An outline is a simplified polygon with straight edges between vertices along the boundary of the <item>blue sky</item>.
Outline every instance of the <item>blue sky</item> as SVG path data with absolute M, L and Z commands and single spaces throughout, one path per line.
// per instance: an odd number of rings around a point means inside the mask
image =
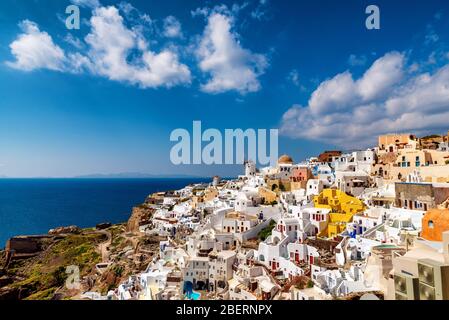
M 158 174 L 233 175 L 242 171 L 239 166 L 175 166 L 170 164 L 170 133 L 177 128 L 191 128 L 193 120 L 201 120 L 205 128 L 280 129 L 279 150 L 299 161 L 328 149 L 349 149 L 373 146 L 377 135 L 390 132 L 443 133 L 449 129 L 449 5 L 447 1 L 297 1 L 275 0 L 213 1 L 177 1 L 38 0 L 30 1 L 2 0 L 0 6 L 0 175 L 19 177 L 51 176 L 62 177 L 96 173 L 141 172 Z M 65 26 L 65 8 L 73 2 L 81 4 L 81 30 L 68 30 Z M 378 4 L 381 14 L 381 30 L 365 29 L 365 8 L 370 4 Z

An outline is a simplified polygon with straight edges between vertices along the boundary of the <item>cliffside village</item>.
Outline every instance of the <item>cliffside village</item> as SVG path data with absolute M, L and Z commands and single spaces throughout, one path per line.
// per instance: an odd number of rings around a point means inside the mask
M 168 240 L 159 242 L 159 253 L 142 273 L 133 275 L 105 296 L 87 291 L 83 296 L 91 299 L 146 300 L 207 300 L 211 299 L 234 300 L 317 300 L 336 299 L 449 300 L 449 133 L 447 136 L 430 136 L 422 139 L 409 134 L 391 134 L 378 137 L 378 146 L 371 149 L 346 153 L 338 151 L 327 151 L 302 163 L 295 163 L 291 157 L 283 154 L 275 167 L 259 168 L 250 160 L 245 163 L 244 174 L 234 180 L 224 181 L 214 176 L 212 183 L 190 185 L 180 190 L 157 193 L 148 197 L 144 205 L 151 213 L 151 217 L 137 222 L 138 233 L 163 236 Z

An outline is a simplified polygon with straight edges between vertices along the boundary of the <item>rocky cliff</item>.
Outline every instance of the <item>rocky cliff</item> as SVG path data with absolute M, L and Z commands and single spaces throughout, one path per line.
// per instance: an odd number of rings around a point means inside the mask
M 128 232 L 137 233 L 139 232 L 139 227 L 143 225 L 147 225 L 151 223 L 151 219 L 154 213 L 154 209 L 151 208 L 145 205 L 141 205 L 133 208 L 131 216 L 127 224 L 127 230 Z
M 121 281 L 131 275 L 143 271 L 159 251 L 159 241 L 167 239 L 156 236 L 147 236 L 139 232 L 139 226 L 150 224 L 155 210 L 144 204 L 134 208 L 127 223 L 114 225 L 107 223 L 102 223 L 93 228 L 81 229 L 75 226 L 61 227 L 50 230 L 47 235 L 35 236 L 20 236 L 11 238 L 7 243 L 4 251 L 0 251 L 0 300 L 16 300 L 81 299 L 83 292 L 94 291 L 104 295 L 110 290 L 115 290 Z M 79 270 L 80 285 L 77 290 L 68 288 L 66 281 L 70 275 L 67 271 L 69 266 L 76 266 Z

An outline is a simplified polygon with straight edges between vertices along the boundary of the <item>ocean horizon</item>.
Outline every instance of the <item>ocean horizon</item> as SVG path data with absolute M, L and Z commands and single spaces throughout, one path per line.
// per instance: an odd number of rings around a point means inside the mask
M 62 226 L 76 225 L 81 228 L 94 227 L 97 223 L 109 222 L 114 224 L 126 222 L 131 214 L 132 208 L 144 202 L 146 197 L 155 192 L 180 189 L 187 185 L 192 183 L 211 182 L 211 178 L 1 178 L 0 183 L 0 248 L 4 248 L 7 240 L 13 236 L 46 234 L 50 229 Z

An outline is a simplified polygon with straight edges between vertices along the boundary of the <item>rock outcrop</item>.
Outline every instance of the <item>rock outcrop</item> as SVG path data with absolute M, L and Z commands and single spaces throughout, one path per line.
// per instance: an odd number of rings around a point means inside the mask
M 5 265 L 7 266 L 11 260 L 18 259 L 26 259 L 34 256 L 40 252 L 46 247 L 48 240 L 52 241 L 50 240 L 54 237 L 46 235 L 47 236 L 24 236 L 14 237 L 8 240 L 6 244 L 5 252 L 6 256 L 6 261 Z
M 142 206 L 134 207 L 130 219 L 128 220 L 127 227 L 127 232 L 138 233 L 139 231 L 139 227 L 143 225 L 150 224 L 154 211 L 155 210 L 151 208 L 143 205 Z
M 96 229 L 99 230 L 104 230 L 109 228 L 113 225 L 111 223 L 107 222 L 105 223 L 101 223 L 96 225 Z
M 71 234 L 77 234 L 81 233 L 81 229 L 79 227 L 75 226 L 69 226 L 67 227 L 61 227 L 49 230 L 48 234 L 52 235 Z

